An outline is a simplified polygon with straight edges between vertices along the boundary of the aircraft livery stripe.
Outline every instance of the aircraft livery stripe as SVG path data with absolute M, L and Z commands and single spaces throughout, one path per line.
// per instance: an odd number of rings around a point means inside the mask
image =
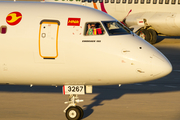
M 98 9 L 96 3 L 93 2 L 93 5 L 95 9 Z
M 107 12 L 104 6 L 104 2 L 102 2 L 100 3 L 101 9 L 102 11 L 106 13 L 107 13 Z

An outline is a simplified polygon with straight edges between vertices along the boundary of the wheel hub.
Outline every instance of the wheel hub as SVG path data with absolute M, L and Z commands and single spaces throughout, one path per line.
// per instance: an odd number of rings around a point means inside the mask
M 145 39 L 145 35 L 142 31 L 139 36 L 144 39 Z
M 75 110 L 71 110 L 69 113 L 69 115 L 71 118 L 75 118 L 77 115 L 77 114 Z

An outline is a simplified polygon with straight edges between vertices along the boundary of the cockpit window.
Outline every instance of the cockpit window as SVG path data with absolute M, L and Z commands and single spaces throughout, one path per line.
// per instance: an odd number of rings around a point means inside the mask
M 100 35 L 104 34 L 104 30 L 102 26 L 99 22 L 90 22 L 86 23 L 85 27 L 85 31 L 84 35 Z
M 104 25 L 109 35 L 118 35 L 127 34 L 131 34 L 131 31 L 126 27 L 117 21 L 105 21 L 107 22 L 102 22 Z

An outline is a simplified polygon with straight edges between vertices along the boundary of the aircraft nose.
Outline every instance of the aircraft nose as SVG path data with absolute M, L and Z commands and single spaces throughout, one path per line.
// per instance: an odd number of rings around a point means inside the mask
M 152 76 L 158 78 L 164 77 L 165 76 L 169 74 L 169 72 L 170 74 L 172 70 L 172 66 L 168 59 L 163 55 L 161 54 L 157 55 L 153 55 L 152 60 L 152 74 L 153 72 Z

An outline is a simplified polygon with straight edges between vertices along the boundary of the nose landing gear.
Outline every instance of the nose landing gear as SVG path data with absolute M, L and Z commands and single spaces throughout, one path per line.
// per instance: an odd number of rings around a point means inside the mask
M 70 95 L 69 97 L 69 101 L 65 102 L 65 104 L 70 104 L 68 106 L 64 111 L 65 114 L 67 119 L 70 120 L 79 120 L 83 118 L 84 113 L 82 108 L 76 105 L 78 104 L 76 103 L 83 102 L 83 100 L 79 100 L 78 96 L 76 95 Z

